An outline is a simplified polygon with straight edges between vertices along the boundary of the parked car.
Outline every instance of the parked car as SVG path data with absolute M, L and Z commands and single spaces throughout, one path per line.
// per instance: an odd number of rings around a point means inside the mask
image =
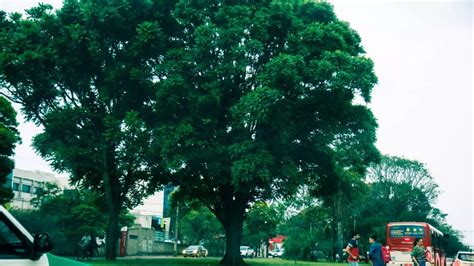
M 454 261 L 453 266 L 463 266 L 474 265 L 474 252 L 461 251 L 457 253 L 457 254 Z
M 207 257 L 208 255 L 208 250 L 201 245 L 192 245 L 183 250 L 183 256 L 186 257 L 190 256 L 191 257 Z
M 240 253 L 241 257 L 250 258 L 254 257 L 255 255 L 255 253 L 253 249 L 252 249 L 248 246 L 240 246 Z
M 53 245 L 48 234 L 44 233 L 40 233 L 33 236 L 2 206 L 0 204 L 0 265 L 5 266 L 58 266 L 62 265 L 66 266 L 75 265 L 87 265 L 82 263 L 52 255 L 52 254 L 47 253 L 53 249 Z
M 282 257 L 283 253 L 284 253 L 284 249 L 282 248 L 277 248 L 269 252 L 269 255 L 274 258 L 281 257 Z

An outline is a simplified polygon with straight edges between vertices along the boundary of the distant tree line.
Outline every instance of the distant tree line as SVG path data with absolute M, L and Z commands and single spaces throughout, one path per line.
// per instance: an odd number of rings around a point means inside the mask
M 292 198 L 277 198 L 270 202 L 257 202 L 247 209 L 243 232 L 242 244 L 258 250 L 268 245 L 269 239 L 279 234 L 288 236 L 284 243 L 285 257 L 293 259 L 314 260 L 334 260 L 336 252 L 340 254 L 350 238 L 352 232 L 357 231 L 362 235 L 361 244 L 362 252 L 368 251 L 368 235 L 377 234 L 381 243 L 385 243 L 386 222 L 409 221 L 428 222 L 445 234 L 450 236 L 443 240 L 443 246 L 448 256 L 453 256 L 460 250 L 466 250 L 467 246 L 462 242 L 462 235 L 446 222 L 446 214 L 433 206 L 440 192 L 438 186 L 425 166 L 419 162 L 395 156 L 382 156 L 381 161 L 370 166 L 367 173 L 363 178 L 364 182 L 348 183 L 343 193 L 336 193 L 337 197 L 343 197 L 344 203 L 340 212 L 334 210 L 338 200 L 320 198 L 313 196 L 307 186 L 303 186 Z M 201 207 L 188 212 L 184 210 L 180 225 L 183 229 L 180 239 L 189 245 L 204 240 L 211 241 L 224 233 L 217 220 L 206 214 L 206 210 Z

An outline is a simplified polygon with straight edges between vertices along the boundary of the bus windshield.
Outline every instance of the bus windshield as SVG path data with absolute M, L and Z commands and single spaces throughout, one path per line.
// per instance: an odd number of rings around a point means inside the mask
M 408 237 L 412 237 L 421 238 L 425 237 L 425 231 L 423 226 L 417 225 L 392 225 L 390 228 L 390 237 L 395 238 Z

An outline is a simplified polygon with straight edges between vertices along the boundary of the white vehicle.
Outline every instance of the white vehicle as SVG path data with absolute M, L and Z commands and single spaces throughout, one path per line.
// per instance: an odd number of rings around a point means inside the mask
M 474 252 L 461 251 L 459 252 L 458 252 L 455 259 L 453 263 L 453 266 L 474 266 Z
M 250 258 L 254 257 L 255 255 L 255 253 L 253 249 L 252 249 L 248 246 L 240 246 L 240 253 L 241 257 Z
M 63 266 L 86 265 L 82 263 L 55 256 L 48 253 L 53 247 L 48 234 L 44 233 L 37 234 L 33 237 L 4 207 L 0 205 L 0 266 Z
M 282 248 L 275 248 L 275 249 L 269 252 L 269 255 L 274 258 L 281 257 L 282 257 L 283 253 L 284 253 L 284 249 Z

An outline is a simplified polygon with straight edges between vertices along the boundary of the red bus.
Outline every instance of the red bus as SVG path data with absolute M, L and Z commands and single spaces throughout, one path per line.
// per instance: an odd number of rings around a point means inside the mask
M 391 266 L 409 266 L 413 265 L 412 259 L 410 254 L 413 248 L 415 239 L 418 238 L 422 238 L 424 245 L 427 250 L 427 259 L 426 266 L 445 266 L 445 253 L 442 246 L 444 237 L 443 233 L 434 227 L 427 223 L 421 222 L 394 222 L 392 223 L 388 223 L 386 227 L 386 244 L 387 248 L 390 252 L 391 258 L 391 262 L 386 265 Z

